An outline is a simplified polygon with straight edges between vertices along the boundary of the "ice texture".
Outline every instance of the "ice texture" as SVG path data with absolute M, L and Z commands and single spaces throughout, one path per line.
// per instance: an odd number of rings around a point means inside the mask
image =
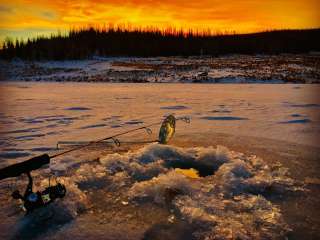
M 130 201 L 142 204 L 147 201 L 164 207 L 173 209 L 177 217 L 199 226 L 193 234 L 196 239 L 276 239 L 284 236 L 290 229 L 283 219 L 279 207 L 268 200 L 268 196 L 293 192 L 301 190 L 288 175 L 286 169 L 279 165 L 269 166 L 261 159 L 255 156 L 247 156 L 243 154 L 231 151 L 222 146 L 203 148 L 205 147 L 182 148 L 156 144 L 151 144 L 137 151 L 124 154 L 110 154 L 100 159 L 100 163 L 105 166 L 108 173 L 114 176 L 114 184 L 123 184 L 123 181 L 119 181 L 118 177 L 126 178 L 129 189 L 127 196 Z M 196 170 L 204 166 L 212 170 L 212 174 L 196 179 L 191 178 L 173 169 L 171 162 L 180 162 L 179 168 L 188 168 L 191 164 Z

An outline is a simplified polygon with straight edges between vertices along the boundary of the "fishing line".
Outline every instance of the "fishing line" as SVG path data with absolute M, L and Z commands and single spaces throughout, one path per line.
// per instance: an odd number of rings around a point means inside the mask
M 65 151 L 54 155 L 50 156 L 50 159 L 81 149 L 98 143 L 104 142 L 108 140 L 112 140 L 113 141 L 115 145 L 119 147 L 121 144 L 117 137 L 128 134 L 129 133 L 138 131 L 144 129 L 150 136 L 152 133 L 152 129 L 151 131 L 150 127 L 163 123 L 163 121 L 161 121 L 133 129 L 123 132 L 107 137 L 98 140 L 87 142 L 82 142 L 86 144 L 84 144 Z M 168 115 L 173 117 L 176 121 L 180 120 L 186 122 L 186 123 L 190 123 L 190 118 L 185 116 L 176 118 L 172 115 Z M 59 145 L 60 144 L 81 143 L 79 142 L 73 142 L 63 141 L 57 143 L 57 149 Z M 145 142 L 143 141 L 140 143 L 148 143 L 159 142 L 158 140 L 152 140 L 154 141 L 149 141 Z M 137 144 L 140 142 L 136 142 Z
M 137 131 L 144 129 L 147 129 L 150 127 L 157 125 L 162 122 L 156 122 L 158 123 L 153 123 L 148 125 L 133 129 L 123 132 L 116 134 L 112 136 L 106 137 L 98 140 L 92 141 L 84 145 L 78 146 L 73 148 L 54 155 L 50 156 L 50 159 L 66 154 L 89 146 L 93 144 L 95 144 L 108 140 L 113 140 L 117 146 L 118 144 L 119 146 L 120 141 L 116 139 L 117 137 L 128 134 L 129 133 Z M 147 131 L 149 130 L 145 130 Z

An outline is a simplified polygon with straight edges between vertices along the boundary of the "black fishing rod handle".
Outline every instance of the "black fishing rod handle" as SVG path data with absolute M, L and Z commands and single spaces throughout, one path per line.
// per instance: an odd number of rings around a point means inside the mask
M 30 172 L 33 170 L 39 169 L 42 166 L 50 163 L 50 156 L 47 154 L 42 154 L 44 155 L 37 156 L 23 162 L 18 163 L 8 166 L 4 168 L 0 169 L 0 180 L 12 177 L 16 177 L 19 176 L 24 173 Z

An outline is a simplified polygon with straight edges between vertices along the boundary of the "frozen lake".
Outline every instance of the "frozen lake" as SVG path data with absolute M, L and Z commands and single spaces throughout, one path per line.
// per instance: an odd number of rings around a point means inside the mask
M 69 236 L 82 239 L 105 237 L 105 231 L 111 232 L 107 239 L 162 239 L 169 234 L 172 239 L 202 239 L 206 237 L 228 238 L 258 239 L 291 237 L 290 239 L 308 238 L 319 236 L 317 211 L 309 206 L 316 203 L 319 196 L 319 161 L 320 110 L 319 85 L 267 84 L 164 84 L 56 83 L 2 82 L 0 86 L 0 150 L 0 168 L 43 153 L 56 152 L 57 141 L 80 140 L 93 140 L 159 121 L 169 114 L 191 117 L 191 124 L 178 122 L 175 136 L 171 146 L 162 147 L 157 145 L 131 146 L 118 153 L 103 156 L 97 162 L 89 151 L 55 160 L 50 168 L 37 173 L 37 181 L 45 182 L 50 171 L 62 178 L 70 190 L 65 203 L 66 208 L 72 212 L 79 201 L 87 210 L 81 215 L 70 214 L 70 221 L 61 221 L 61 216 L 45 225 L 38 223 L 38 228 L 30 228 L 31 217 L 25 221 L 22 215 L 13 211 L 15 205 L 9 201 L 10 193 L 5 184 L 13 185 L 11 181 L 1 184 L 1 217 L 9 220 L 0 224 L 0 237 L 9 238 L 39 237 L 43 239 L 60 239 Z M 151 136 L 142 131 L 119 139 L 120 141 L 149 140 L 156 138 L 159 129 L 155 127 Z M 169 169 L 189 167 L 198 171 L 200 177 L 193 180 L 189 176 Z M 302 184 L 312 184 L 305 187 L 313 190 L 313 196 L 303 192 Z M 168 196 L 167 188 L 174 193 L 173 200 Z M 285 174 L 285 168 L 289 169 L 290 177 Z M 273 167 L 279 162 L 285 167 Z M 209 175 L 203 168 L 212 169 Z M 184 163 L 171 162 L 178 159 Z M 39 233 L 39 226 L 45 230 Z
M 54 149 L 58 140 L 93 140 L 128 129 L 159 121 L 165 115 L 173 113 L 179 116 L 190 116 L 193 124 L 178 126 L 178 134 L 191 135 L 195 133 L 209 134 L 214 133 L 224 133 L 236 136 L 260 137 L 291 142 L 307 145 L 318 146 L 317 138 L 320 133 L 320 99 L 318 95 L 320 91 L 320 85 L 216 85 L 205 84 L 201 85 L 189 84 L 112 84 L 94 83 L 1 83 L 0 88 L 1 94 L 0 99 L 1 133 L 0 144 L 1 150 L 0 165 L 4 164 L 5 159 L 14 161 L 21 157 L 27 157 Z

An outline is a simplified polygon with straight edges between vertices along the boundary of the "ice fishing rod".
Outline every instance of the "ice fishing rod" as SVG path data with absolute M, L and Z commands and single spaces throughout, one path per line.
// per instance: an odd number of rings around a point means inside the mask
M 152 134 L 152 130 L 149 128 L 158 124 L 162 123 L 162 126 L 167 126 L 168 128 L 167 124 L 172 125 L 170 126 L 173 130 L 174 134 L 175 128 L 175 121 L 176 121 L 180 120 L 190 124 L 190 118 L 186 117 L 182 117 L 176 118 L 172 115 L 167 116 L 164 121 L 161 121 L 144 126 L 133 129 L 110 136 L 98 140 L 87 142 L 86 143 L 86 144 L 78 146 L 60 153 L 54 155 L 50 157 L 51 159 L 80 149 L 90 146 L 90 145 L 100 143 L 109 140 L 113 140 L 116 146 L 120 146 L 120 142 L 117 138 L 117 137 L 128 134 L 129 133 L 138 131 L 144 129 L 146 130 L 148 134 Z M 159 134 L 159 139 L 152 141 L 146 141 L 142 143 L 144 143 L 159 142 L 163 144 L 167 143 L 168 139 L 164 142 L 166 138 L 164 135 L 161 139 Z M 63 144 L 69 142 L 64 141 L 66 142 L 58 142 L 57 146 L 62 143 Z M 166 131 L 162 130 L 163 134 L 167 132 Z M 170 135 L 170 139 L 173 135 L 173 133 L 171 137 Z M 160 131 L 161 133 L 161 129 L 160 127 Z
M 166 121 L 158 121 L 160 122 L 153 123 L 146 126 L 144 126 L 137 128 L 108 137 L 95 141 L 92 142 L 88 141 L 58 141 L 57 144 L 57 148 L 58 150 L 60 145 L 79 145 L 79 148 L 86 147 L 89 145 L 98 143 L 105 142 L 108 140 L 112 140 L 115 145 L 119 147 L 121 143 L 131 144 L 140 143 L 140 144 L 147 143 L 159 142 L 162 143 L 159 139 L 147 141 L 138 141 L 140 142 L 134 141 L 122 141 L 120 142 L 117 138 L 117 137 L 133 132 L 140 130 L 145 129 L 148 134 L 151 135 L 153 131 L 149 128 L 155 125 L 157 125 Z M 175 118 L 172 114 L 172 116 L 175 120 L 176 121 L 180 120 L 186 122 L 186 123 L 190 123 L 190 118 L 188 117 L 181 117 Z M 168 117 L 164 120 L 169 119 L 169 115 Z M 70 149 L 70 151 L 72 150 L 74 149 Z
M 176 121 L 180 120 L 190 124 L 190 118 L 186 117 L 181 117 L 177 118 L 172 115 L 169 115 L 162 121 L 154 123 L 144 126 L 133 129 L 110 136 L 104 138 L 89 142 L 84 145 L 77 146 L 68 150 L 53 155 L 45 154 L 34 157 L 26 161 L 11 165 L 0 170 L 0 180 L 10 177 L 16 177 L 22 174 L 22 173 L 26 173 L 39 168 L 45 164 L 49 164 L 51 159 L 67 154 L 74 151 L 79 150 L 92 145 L 103 142 L 107 140 L 113 140 L 116 145 L 120 147 L 120 141 L 116 138 L 129 133 L 138 131 L 144 129 L 150 134 L 152 133 L 150 127 L 163 123 L 160 128 L 159 135 L 158 139 L 151 142 L 157 142 L 161 144 L 167 144 L 169 140 L 174 136 L 175 130 Z
M 108 140 L 113 140 L 113 141 L 116 146 L 120 146 L 120 142 L 117 138 L 117 137 L 128 134 L 129 133 L 137 131 L 144 129 L 148 134 L 152 134 L 152 130 L 149 128 L 160 123 L 162 122 L 156 122 L 158 123 L 154 123 L 144 126 L 133 129 L 123 132 L 116 134 L 112 136 L 106 137 L 98 140 L 92 141 L 81 142 L 69 141 L 58 141 L 57 144 L 57 149 L 59 149 L 59 145 L 62 144 L 73 144 L 77 145 L 77 143 L 83 144 L 82 145 L 57 154 L 52 156 L 52 157 L 50 158 L 55 157 L 74 151 L 75 151 L 79 149 L 84 148 L 93 144 L 95 144 L 107 141 Z
M 56 181 L 56 185 L 51 186 L 49 177 L 49 186 L 42 191 L 33 192 L 33 180 L 30 171 L 38 169 L 44 165 L 49 164 L 51 159 L 89 146 L 101 142 L 112 139 L 117 146 L 120 146 L 120 141 L 116 139 L 116 137 L 140 130 L 145 129 L 149 134 L 153 133 L 149 127 L 159 124 L 159 122 L 148 125 L 140 127 L 123 132 L 114 135 L 90 142 L 84 145 L 78 146 L 62 152 L 52 155 L 45 154 L 34 157 L 26 161 L 11 165 L 4 168 L 0 169 L 0 180 L 12 177 L 17 177 L 24 173 L 28 175 L 29 182 L 26 188 L 24 195 L 20 194 L 19 190 L 15 190 L 11 195 L 14 199 L 18 199 L 23 202 L 23 208 L 27 214 L 38 208 L 45 206 L 53 202 L 58 198 L 64 198 L 66 194 L 66 186 Z M 168 142 L 173 136 L 175 132 L 176 121 L 181 120 L 189 123 L 191 119 L 184 117 L 180 118 L 176 118 L 172 115 L 168 115 L 163 121 L 161 125 L 158 138 L 155 142 L 162 144 L 167 144 Z

